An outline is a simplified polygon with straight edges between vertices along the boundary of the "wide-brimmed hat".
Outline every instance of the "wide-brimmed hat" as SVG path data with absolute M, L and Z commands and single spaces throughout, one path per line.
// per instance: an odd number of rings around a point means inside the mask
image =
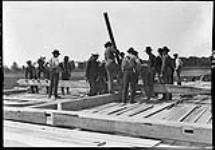
M 136 56 L 138 55 L 138 52 L 136 50 L 135 51 L 133 47 L 132 47 L 128 49 L 127 52 Z
M 52 53 L 55 54 L 61 55 L 60 54 L 59 50 L 55 49 L 55 51 L 54 49 Z
M 163 49 L 163 51 L 169 52 L 171 50 L 166 46 L 164 46 Z
M 109 41 L 104 44 L 105 47 L 112 46 L 112 43 Z
M 31 64 L 32 62 L 33 61 L 29 60 L 25 62 L 28 64 Z
M 144 51 L 147 52 L 151 52 L 152 50 L 153 49 L 149 46 L 148 45 Z

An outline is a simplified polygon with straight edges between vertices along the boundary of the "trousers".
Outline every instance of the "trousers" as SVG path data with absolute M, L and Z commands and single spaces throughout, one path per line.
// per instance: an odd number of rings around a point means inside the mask
M 136 87 L 138 80 L 138 74 L 132 71 L 124 71 L 123 73 L 122 92 L 122 102 L 126 103 L 128 95 L 128 89 L 130 84 L 131 93 L 130 102 L 133 103 L 134 101 L 134 99 L 136 95 Z
M 50 80 L 51 84 L 50 82 L 49 92 L 49 96 L 50 98 L 54 90 L 54 95 L 55 97 L 58 96 L 58 87 L 59 77 L 59 73 L 57 72 L 51 72 L 50 76 Z

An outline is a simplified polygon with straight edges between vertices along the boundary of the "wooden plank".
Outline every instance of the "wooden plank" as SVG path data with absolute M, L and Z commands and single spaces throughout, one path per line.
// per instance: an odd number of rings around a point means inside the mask
M 39 137 L 42 139 L 47 139 L 54 141 L 62 142 L 65 144 L 69 143 L 73 144 L 79 142 L 83 146 L 87 144 L 93 146 L 106 146 L 104 147 L 111 146 L 117 146 L 117 144 L 123 146 L 132 146 L 139 147 L 137 146 L 146 147 L 150 147 L 158 144 L 162 141 L 159 140 L 147 139 L 133 137 L 129 137 L 120 135 L 114 135 L 101 133 L 85 131 L 81 131 L 73 129 L 68 129 L 56 127 L 44 126 L 45 125 L 40 126 L 31 124 L 15 122 L 10 122 L 6 121 L 8 122 L 4 122 L 4 127 L 6 127 L 6 131 L 9 127 L 9 131 L 14 130 L 15 127 L 15 132 L 18 132 L 17 131 L 23 135 L 32 135 L 35 137 Z M 52 138 L 50 139 L 50 136 L 54 136 L 57 138 Z M 104 143 L 104 145 L 101 144 Z
M 210 109 L 207 109 L 204 113 L 196 122 L 196 123 L 203 124 L 207 124 L 207 123 L 211 117 L 212 115 L 212 113 Z
M 94 113 L 109 107 L 116 105 L 118 103 L 112 102 L 114 103 L 103 104 L 105 105 L 97 106 L 92 108 L 81 110 L 83 112 L 87 112 Z
M 13 107 L 24 107 L 33 105 L 38 104 L 45 103 L 40 101 L 35 101 L 21 102 L 23 103 L 17 102 L 13 102 L 4 100 L 4 106 Z
M 169 113 L 171 110 L 172 109 L 165 109 L 149 117 L 149 119 L 153 119 L 158 120 L 165 119 L 165 118 Z
M 188 115 L 189 115 L 190 112 L 194 110 L 196 106 L 182 105 L 182 106 L 181 105 L 177 106 L 173 108 L 172 107 L 172 112 L 171 110 L 165 119 L 166 120 L 176 121 L 180 121 L 186 117 Z
M 123 116 L 131 117 L 142 112 L 152 108 L 153 106 L 154 105 L 150 104 L 143 103 L 141 104 L 136 108 L 132 110 L 126 112 L 120 115 L 119 117 L 125 117 Z
M 18 89 L 15 88 L 13 89 L 4 89 L 3 92 L 6 96 L 7 95 L 18 93 L 22 93 L 27 92 L 29 88 L 16 88 Z
M 93 107 L 98 106 L 112 102 L 119 102 L 121 97 L 119 96 L 121 95 L 117 95 L 105 94 L 104 95 L 100 95 L 89 97 L 79 99 L 71 102 L 71 101 L 61 103 L 62 105 L 62 109 L 65 110 L 80 110 Z
M 153 138 L 164 139 L 170 139 L 195 142 L 206 143 L 212 144 L 212 126 L 199 126 L 201 125 L 196 126 L 192 124 L 186 125 L 183 123 L 176 123 L 164 121 L 155 121 L 147 119 L 139 120 L 126 118 L 122 119 L 112 117 L 108 117 L 95 115 L 95 117 L 87 115 L 70 115 L 65 113 L 57 112 L 53 112 L 53 124 L 54 126 L 77 127 L 81 128 L 95 131 L 99 131 L 115 133 L 121 133 L 135 136 L 139 136 Z
M 132 117 L 138 119 L 142 118 L 146 118 L 151 116 L 155 114 L 161 112 L 159 111 L 163 111 L 163 110 L 172 106 L 176 103 L 174 102 L 170 103 L 163 103 L 154 105 L 154 107 L 146 111 L 140 113 Z
M 35 111 L 33 110 L 27 110 L 22 108 L 18 109 L 4 108 L 4 119 L 9 120 L 13 120 L 27 122 L 35 123 L 46 124 L 47 120 L 46 117 L 46 113 L 44 112 L 40 112 L 36 110 Z
M 194 123 L 202 114 L 203 113 L 206 111 L 207 107 L 201 106 L 197 108 L 196 108 L 192 113 L 183 120 L 183 122 Z
M 133 110 L 140 106 L 140 104 L 138 103 L 134 103 L 136 104 L 133 104 L 129 106 L 128 106 L 124 109 L 113 114 L 111 115 L 116 116 L 117 116 L 129 111 Z
M 125 110 L 133 106 L 135 104 L 125 104 L 125 105 L 120 107 L 120 108 L 115 110 L 108 113 L 108 115 L 115 115 L 115 114 Z
M 52 102 L 49 102 L 45 104 L 41 104 L 33 106 L 31 107 L 34 108 L 48 108 L 52 105 L 61 105 L 62 110 L 73 110 L 78 111 L 76 110 L 81 110 L 98 106 L 113 102 L 119 102 L 120 100 L 120 95 L 118 94 L 103 94 L 105 95 L 100 95 L 88 97 L 79 98 L 77 99 L 67 99 L 65 100 L 59 99 Z
M 27 93 L 26 95 L 26 93 L 21 95 L 20 94 L 16 94 L 8 96 L 6 96 L 2 97 L 6 100 L 19 100 L 34 101 L 51 101 L 51 100 L 50 98 L 49 100 L 47 95 L 37 94 L 33 94 Z
M 96 113 L 101 114 L 107 114 L 113 111 L 115 111 L 122 108 L 122 107 L 126 107 L 126 104 L 122 103 L 119 103 L 113 106 L 102 110 Z
M 173 85 L 169 84 L 155 84 L 154 87 L 154 91 L 157 93 L 172 93 L 186 95 L 194 95 L 209 94 L 209 95 L 211 94 L 211 90 L 209 89 L 201 88 L 186 86 Z

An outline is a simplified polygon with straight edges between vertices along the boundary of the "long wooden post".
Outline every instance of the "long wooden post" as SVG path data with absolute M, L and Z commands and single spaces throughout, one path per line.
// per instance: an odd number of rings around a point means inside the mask
M 120 62 L 119 53 L 120 53 L 118 49 L 117 48 L 117 47 L 113 34 L 110 24 L 109 18 L 107 12 L 103 13 L 105 21 L 107 28 L 111 43 L 113 44 L 113 46 L 117 51 L 116 57 L 118 64 L 122 63 Z
M 107 12 L 103 13 L 106 25 L 107 29 L 111 42 L 113 45 L 113 47 L 117 49 L 116 43 L 114 38 L 113 33 L 111 28 L 110 23 Z

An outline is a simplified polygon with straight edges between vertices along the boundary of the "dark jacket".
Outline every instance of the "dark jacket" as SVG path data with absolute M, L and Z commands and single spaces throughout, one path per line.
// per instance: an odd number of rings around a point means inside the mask
M 85 75 L 87 79 L 91 78 L 92 77 L 93 78 L 98 76 L 99 66 L 99 62 L 97 60 L 96 61 L 92 55 L 89 60 L 87 62 L 86 70 L 86 74 Z
M 71 64 L 68 62 L 63 62 L 59 64 L 60 67 L 62 71 L 62 79 L 64 80 L 68 80 L 70 78 L 72 69 Z
M 157 56 L 155 62 L 155 70 L 157 74 L 160 74 L 161 72 L 162 60 L 161 56 Z
M 35 67 L 31 65 L 32 66 L 27 66 L 27 68 L 25 70 L 25 78 L 28 79 L 36 79 L 36 68 Z

